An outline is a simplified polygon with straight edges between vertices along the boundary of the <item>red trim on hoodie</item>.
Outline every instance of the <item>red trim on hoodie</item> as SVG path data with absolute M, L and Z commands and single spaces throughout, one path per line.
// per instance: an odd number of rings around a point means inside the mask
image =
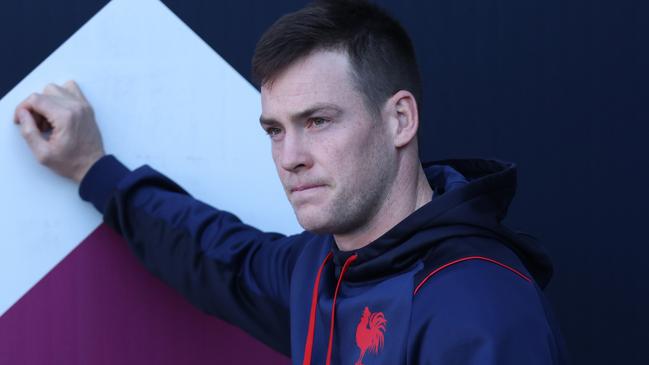
M 330 365 L 331 361 L 332 347 L 333 341 L 335 313 L 335 307 L 337 296 L 344 274 L 353 261 L 357 259 L 358 256 L 355 254 L 349 257 L 345 262 L 342 268 L 337 284 L 334 294 L 332 306 L 330 328 L 329 340 L 326 361 L 326 365 Z
M 312 356 L 315 324 L 317 303 L 318 301 L 318 291 L 321 275 L 327 262 L 332 258 L 332 253 L 329 253 L 322 263 L 318 271 L 315 281 L 313 291 L 310 314 L 309 324 L 305 346 L 303 362 L 303 365 L 310 365 Z M 346 260 L 342 268 L 336 287 L 333 298 L 328 347 L 326 361 L 326 365 L 330 365 L 331 361 L 335 315 L 335 306 L 338 292 L 345 273 L 353 261 L 357 259 L 357 255 L 355 253 Z
M 317 302 L 319 285 L 320 280 L 322 272 L 327 262 L 332 258 L 333 254 L 330 252 L 326 257 L 322 263 L 319 269 L 314 283 L 311 306 L 309 324 L 305 346 L 303 361 L 303 365 L 310 365 L 311 362 L 315 323 Z
M 450 262 L 441 266 L 434 270 L 425 277 L 417 286 L 414 291 L 413 295 L 416 295 L 419 290 L 428 279 L 440 271 L 453 265 L 464 261 L 473 260 L 482 260 L 490 262 L 498 265 L 511 271 L 520 277 L 528 282 L 532 280 L 517 270 L 507 265 L 492 259 L 486 257 L 478 256 L 471 256 L 469 257 L 461 258 Z

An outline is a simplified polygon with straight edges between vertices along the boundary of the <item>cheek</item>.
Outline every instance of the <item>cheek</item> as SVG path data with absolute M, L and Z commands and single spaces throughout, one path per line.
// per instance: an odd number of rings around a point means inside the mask
M 372 184 L 378 182 L 374 180 L 380 179 L 383 173 L 391 168 L 390 154 L 389 147 L 386 140 L 379 130 L 368 131 L 366 134 L 359 134 L 360 138 L 351 147 L 349 153 L 349 161 L 355 165 L 349 167 L 357 177 L 355 184 Z
M 276 168 L 278 169 L 278 172 L 280 170 L 282 153 L 281 142 L 271 142 L 271 155 Z
M 323 150 L 323 155 L 327 160 L 327 168 L 332 175 L 335 176 L 337 182 L 341 188 L 355 190 L 357 185 L 363 185 L 365 182 L 366 171 L 369 167 L 368 152 L 365 145 L 366 140 L 361 139 L 351 138 L 343 144 L 337 144 L 328 146 L 328 148 Z
M 318 141 L 314 141 L 310 144 L 314 163 L 317 167 L 318 173 L 322 173 L 333 178 L 333 183 L 339 183 L 339 178 L 347 176 L 350 164 L 350 156 L 351 152 L 342 137 L 336 140 L 336 136 L 331 136 L 331 138 L 324 138 Z

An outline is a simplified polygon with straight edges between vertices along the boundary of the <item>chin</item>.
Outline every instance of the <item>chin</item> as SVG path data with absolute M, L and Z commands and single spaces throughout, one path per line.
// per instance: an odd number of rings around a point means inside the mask
M 296 217 L 299 223 L 304 230 L 319 234 L 333 233 L 330 225 L 331 223 L 323 213 L 314 211 L 307 211 L 307 209 L 302 209 L 301 211 L 295 210 Z

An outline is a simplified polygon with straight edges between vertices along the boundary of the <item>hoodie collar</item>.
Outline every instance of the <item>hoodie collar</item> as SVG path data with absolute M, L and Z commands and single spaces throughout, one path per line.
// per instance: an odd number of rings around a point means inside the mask
M 478 235 L 487 231 L 511 243 L 532 274 L 540 273 L 541 281 L 549 280 L 551 268 L 547 255 L 527 236 L 523 237 L 510 231 L 500 224 L 505 215 L 516 190 L 516 164 L 499 160 L 477 159 L 448 159 L 429 162 L 423 165 L 428 180 L 434 192 L 432 200 L 415 211 L 372 243 L 353 251 L 340 251 L 331 238 L 332 258 L 336 268 L 335 272 L 338 276 L 342 267 L 350 256 L 357 255 L 357 259 L 345 275 L 345 279 L 353 282 L 370 280 L 400 272 L 410 267 L 438 243 L 450 237 L 459 236 Z M 540 269 L 536 270 L 528 266 L 529 261 Z

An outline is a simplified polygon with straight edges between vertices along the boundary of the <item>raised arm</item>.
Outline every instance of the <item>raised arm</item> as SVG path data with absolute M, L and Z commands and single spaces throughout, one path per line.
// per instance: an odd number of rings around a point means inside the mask
M 287 237 L 274 233 L 265 233 L 243 223 L 234 215 L 211 207 L 195 199 L 171 180 L 147 166 L 131 171 L 110 155 L 105 155 L 100 133 L 91 107 L 76 84 L 70 80 L 62 87 L 52 84 L 48 85 L 42 93 L 35 93 L 16 107 L 15 120 L 36 158 L 43 164 L 61 175 L 81 183 L 80 196 L 91 203 L 103 214 L 105 223 L 121 234 L 148 269 L 177 290 L 200 309 L 235 324 L 275 349 L 288 355 L 290 351 L 289 316 L 289 298 L 290 276 L 301 249 L 300 236 Z
M 172 181 L 148 166 L 141 167 L 131 172 L 112 156 L 108 155 L 97 162 L 82 181 L 80 192 L 83 199 L 90 201 L 104 214 L 104 221 L 124 237 L 134 252 L 151 272 L 176 289 L 193 304 L 206 312 L 231 322 L 281 352 L 289 355 L 289 294 L 291 273 L 302 247 L 300 236 L 286 237 L 276 233 L 266 233 L 243 223 L 234 215 L 207 205 L 195 199 Z

